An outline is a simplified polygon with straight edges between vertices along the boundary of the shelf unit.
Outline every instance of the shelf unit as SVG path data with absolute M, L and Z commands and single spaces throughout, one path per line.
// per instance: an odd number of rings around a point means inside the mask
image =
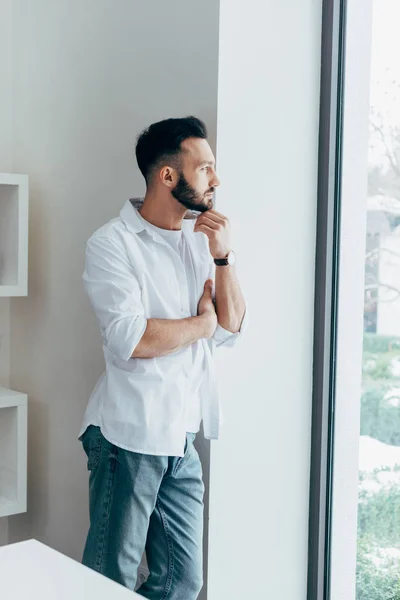
M 26 512 L 27 498 L 27 395 L 0 387 L 0 517 Z
M 0 297 L 27 296 L 28 243 L 28 176 L 24 174 L 10 174 L 0 173 Z
M 0 297 L 27 296 L 28 246 L 28 204 L 29 180 L 27 175 L 0 173 Z M 0 518 L 27 511 L 27 395 L 0 386 Z

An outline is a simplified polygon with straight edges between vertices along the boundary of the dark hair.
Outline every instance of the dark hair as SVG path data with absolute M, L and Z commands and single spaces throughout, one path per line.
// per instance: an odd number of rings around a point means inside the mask
M 151 125 L 139 135 L 136 146 L 136 157 L 139 168 L 147 183 L 150 180 L 152 173 L 157 166 L 162 166 L 162 162 L 166 161 L 172 162 L 178 158 L 181 151 L 181 143 L 189 138 L 193 138 L 207 139 L 207 130 L 205 124 L 196 117 L 190 116 L 185 118 L 172 118 L 155 123 Z

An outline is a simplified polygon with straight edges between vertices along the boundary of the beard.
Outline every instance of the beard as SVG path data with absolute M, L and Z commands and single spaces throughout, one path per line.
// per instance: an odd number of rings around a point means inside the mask
M 203 213 L 213 208 L 213 199 L 205 197 L 209 194 L 214 192 L 214 188 L 209 189 L 205 194 L 201 194 L 198 192 L 191 186 L 182 173 L 181 173 L 177 184 L 171 193 L 174 198 L 188 210 L 195 211 Z

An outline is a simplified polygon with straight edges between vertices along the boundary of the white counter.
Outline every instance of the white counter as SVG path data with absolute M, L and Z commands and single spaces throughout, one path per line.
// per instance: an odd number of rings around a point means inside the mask
M 73 560 L 35 540 L 31 540 L 24 542 L 0 547 L 0 599 L 5 600 L 131 600 L 142 597 L 132 592 Z

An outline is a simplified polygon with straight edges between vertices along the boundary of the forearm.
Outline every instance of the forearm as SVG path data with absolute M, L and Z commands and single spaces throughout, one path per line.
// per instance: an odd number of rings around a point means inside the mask
M 210 320 L 206 314 L 195 317 L 175 320 L 157 319 L 148 319 L 146 331 L 132 354 L 132 358 L 152 358 L 164 356 L 171 354 L 191 345 L 200 339 L 210 337 Z
M 240 329 L 243 319 L 245 311 L 245 303 L 243 295 L 241 291 L 236 272 L 234 267 L 223 266 L 221 267 L 216 267 L 215 286 L 215 293 L 216 309 L 219 325 L 231 333 L 237 333 Z

